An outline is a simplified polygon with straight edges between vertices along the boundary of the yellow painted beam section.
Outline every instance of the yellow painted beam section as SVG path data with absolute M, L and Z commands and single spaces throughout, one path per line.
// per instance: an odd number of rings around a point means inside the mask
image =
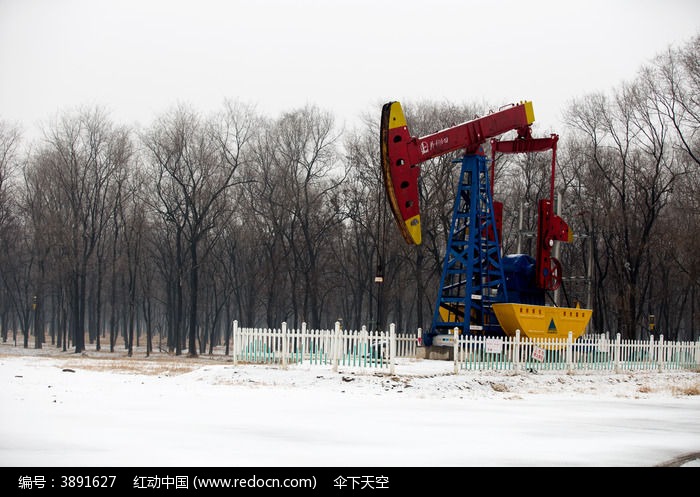
M 532 124 L 535 120 L 533 105 L 531 101 L 525 101 L 524 104 L 525 111 L 528 124 Z
M 412 217 L 405 221 L 406 226 L 409 233 L 413 241 L 416 245 L 420 245 L 422 241 L 421 229 L 420 220 L 420 214 Z
M 399 102 L 394 102 L 391 106 L 389 120 L 389 129 L 407 126 L 404 114 L 401 106 Z

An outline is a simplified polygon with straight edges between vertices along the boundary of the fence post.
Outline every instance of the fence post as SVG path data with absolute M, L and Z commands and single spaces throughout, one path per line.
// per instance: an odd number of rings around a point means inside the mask
M 454 374 L 458 374 L 459 370 L 459 357 L 458 350 L 459 332 L 458 327 L 454 327 L 453 332 L 453 350 L 454 370 Z
M 396 337 L 395 324 L 391 322 L 390 326 L 389 347 L 389 356 L 390 374 L 395 374 L 395 367 L 396 345 Z
M 422 328 L 419 327 L 417 330 L 417 338 L 415 344 L 413 344 L 413 348 L 414 352 L 413 351 L 414 358 L 418 359 L 418 347 L 423 345 L 422 344 Z
M 516 373 L 520 372 L 520 330 L 516 329 L 513 346 L 513 358 L 514 370 Z
M 282 332 L 281 330 L 282 338 L 282 368 L 286 370 L 288 365 L 288 360 L 287 356 L 288 352 L 287 335 L 287 323 L 282 321 Z
M 333 358 L 333 368 L 332 368 L 334 372 L 338 372 L 339 361 L 341 336 L 340 335 L 340 321 L 335 321 L 334 339 L 332 348 Z
M 362 325 L 360 333 L 360 339 L 358 344 L 359 352 L 360 350 L 359 361 L 361 366 L 366 367 L 368 362 L 371 362 L 370 354 L 369 349 L 369 339 L 367 327 L 366 325 Z
M 621 344 L 621 334 L 617 332 L 613 357 L 614 365 L 614 369 L 615 373 L 620 373 L 620 366 Z
M 236 367 L 238 360 L 238 346 L 240 341 L 237 336 L 238 334 L 238 321 L 234 319 L 233 324 L 233 333 L 232 337 L 233 343 L 233 363 Z
M 663 372 L 664 362 L 664 339 L 663 334 L 661 334 L 658 341 L 657 346 L 658 353 L 657 354 L 658 366 L 658 370 L 660 373 Z
M 573 340 L 572 331 L 568 331 L 567 343 L 566 356 L 567 366 L 567 370 L 570 374 L 573 370 L 573 361 L 572 359 L 573 355 L 572 350 L 573 344 Z
M 306 327 L 306 323 L 304 321 L 301 326 L 301 359 L 300 364 L 302 364 L 303 366 L 304 361 L 304 357 L 305 351 L 307 347 L 307 340 L 308 340 Z

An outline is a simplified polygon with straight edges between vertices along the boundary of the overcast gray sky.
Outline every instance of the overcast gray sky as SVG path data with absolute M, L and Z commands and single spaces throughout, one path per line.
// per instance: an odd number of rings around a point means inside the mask
M 362 114 L 381 116 L 381 104 L 392 99 L 406 102 L 426 99 L 459 103 L 483 103 L 495 107 L 524 100 L 533 100 L 537 130 L 558 132 L 560 116 L 569 100 L 596 91 L 607 92 L 635 76 L 638 69 L 660 51 L 683 44 L 700 32 L 700 0 L 590 0 L 583 2 L 558 1 L 356 0 L 0 0 L 0 119 L 20 124 L 29 136 L 60 112 L 85 105 L 101 105 L 118 123 L 148 125 L 156 116 L 181 101 L 204 113 L 219 108 L 226 97 L 257 105 L 260 111 L 271 116 L 312 103 L 335 114 L 339 124 L 354 125 Z

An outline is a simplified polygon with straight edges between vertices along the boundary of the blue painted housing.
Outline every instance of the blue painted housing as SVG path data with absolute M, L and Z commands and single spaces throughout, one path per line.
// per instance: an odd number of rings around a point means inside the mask
M 545 305 L 545 291 L 536 287 L 535 272 L 536 260 L 528 254 L 514 254 L 503 256 L 501 260 L 506 282 L 507 294 L 507 302 L 516 303 L 521 303 L 531 305 Z

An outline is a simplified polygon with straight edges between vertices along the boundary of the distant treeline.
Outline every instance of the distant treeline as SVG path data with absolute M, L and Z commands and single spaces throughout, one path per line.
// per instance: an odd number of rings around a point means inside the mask
M 310 105 L 270 119 L 239 101 L 226 101 L 218 113 L 203 115 L 188 106 L 176 106 L 140 130 L 114 123 L 100 107 L 67 111 L 43 130 L 45 138 L 24 144 L 19 126 L 0 120 L 0 321 L 3 341 L 23 341 L 25 347 L 47 343 L 81 352 L 89 342 L 98 348 L 163 343 L 175 353 L 199 354 L 229 342 L 233 319 L 248 327 L 289 327 L 330 328 L 340 319 L 344 328 L 384 328 L 395 322 L 399 330 L 428 329 L 439 282 L 459 171 L 450 155 L 421 164 L 422 246 L 408 246 L 403 240 L 387 207 L 379 161 L 379 110 L 359 129 L 339 131 L 332 114 Z M 670 48 L 640 69 L 636 78 L 607 93 L 574 97 L 566 110 L 566 129 L 546 131 L 559 134 L 556 188 L 562 200 L 557 207 L 576 235 L 575 242 L 558 247 L 565 278 L 561 290 L 549 296 L 559 305 L 592 307 L 591 332 L 621 333 L 624 338 L 644 338 L 650 333 L 680 340 L 700 338 L 700 35 L 681 48 Z M 498 157 L 494 197 L 504 202 L 503 253 L 533 253 L 538 199 L 549 197 L 550 155 L 544 153 Z M 411 133 L 421 136 L 489 112 L 482 105 L 402 102 Z M 379 269 L 384 283 L 374 282 Z

